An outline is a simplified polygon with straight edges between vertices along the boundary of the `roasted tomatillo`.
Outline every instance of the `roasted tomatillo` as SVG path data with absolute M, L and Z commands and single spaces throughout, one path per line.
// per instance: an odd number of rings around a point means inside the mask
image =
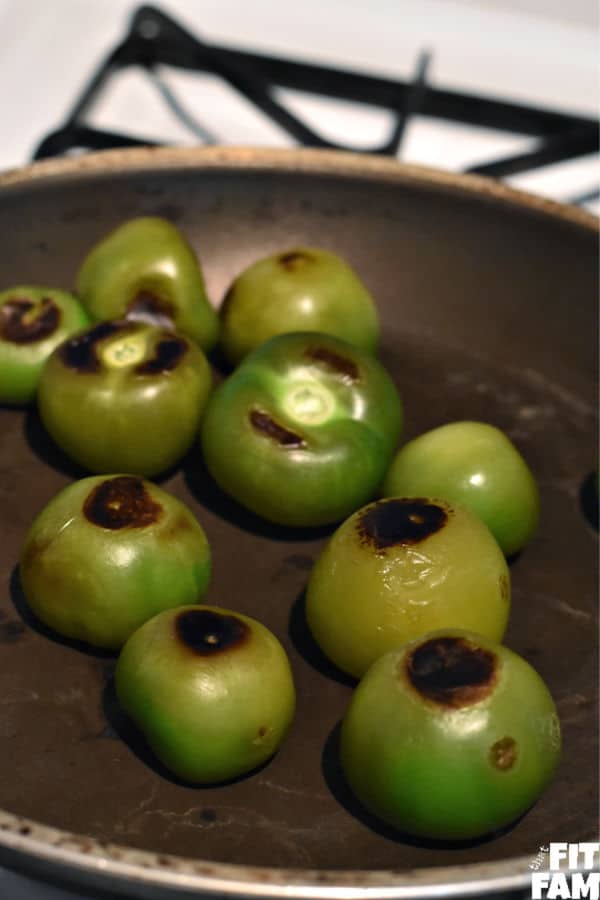
M 371 353 L 375 351 L 379 332 L 378 316 L 374 302 L 366 287 L 346 262 L 334 253 L 310 247 L 299 247 L 278 253 L 255 263 L 238 275 L 228 291 L 221 309 L 222 326 L 221 341 L 225 354 L 232 364 L 238 364 L 246 355 L 268 339 L 278 334 L 299 331 L 314 331 L 333 335 Z
M 214 394 L 209 402 L 202 428 L 202 443 L 208 468 L 221 487 L 243 505 L 268 520 L 289 526 L 314 526 L 342 519 L 372 496 L 381 482 L 399 437 L 402 420 L 401 402 L 392 380 L 379 362 L 369 355 L 333 337 L 311 332 L 276 336 L 253 352 Z
M 403 832 L 427 839 L 460 840 L 479 838 L 512 823 L 532 806 L 552 778 L 560 757 L 560 726 L 552 696 L 538 674 L 525 660 L 507 648 L 472 633 L 453 629 L 426 635 L 383 656 L 369 670 L 354 693 L 341 726 L 341 763 L 348 783 L 362 804 L 375 815 Z
M 194 440 L 211 385 L 210 369 L 204 354 L 189 338 L 148 324 L 128 321 L 106 321 L 98 324 L 59 346 L 46 363 L 39 383 L 38 404 L 42 421 L 57 444 L 76 462 L 94 473 L 122 471 L 149 476 L 157 474 L 178 462 Z
M 162 610 L 194 602 L 204 595 L 210 578 L 210 551 L 204 530 L 188 507 L 178 499 L 151 483 L 130 475 L 91 476 L 71 484 L 51 500 L 33 522 L 23 546 L 20 563 L 21 583 L 28 603 L 39 618 L 58 633 L 101 647 L 116 649 L 146 620 Z
M 109 234 L 93 247 L 81 266 L 77 279 L 77 292 L 94 320 L 130 318 L 176 329 L 190 337 L 206 351 L 214 344 L 218 335 L 218 316 L 207 298 L 202 271 L 193 250 L 181 232 L 169 221 L 156 217 L 143 217 L 127 221 Z
M 47 358 L 59 343 L 89 325 L 89 317 L 73 294 L 55 289 L 30 285 L 13 287 L 0 293 L 0 403 L 13 404 L 28 404 L 34 400 L 42 368 Z
M 425 498 L 391 498 L 370 504 L 356 512 L 339 527 L 324 548 L 311 572 L 306 597 L 306 615 L 310 630 L 323 651 L 340 669 L 359 678 L 380 655 L 424 633 L 440 627 L 460 627 L 480 633 L 494 640 L 501 640 L 507 624 L 510 607 L 510 578 L 506 561 L 497 543 L 486 526 L 468 510 L 441 500 Z
M 521 550 L 534 534 L 539 521 L 539 492 L 531 471 L 517 449 L 501 430 L 485 422 L 459 421 L 444 425 L 421 435 L 406 444 L 398 451 L 386 476 L 382 490 L 383 496 L 436 496 L 464 505 L 479 516 L 491 530 L 505 554 L 509 555 Z
M 214 783 L 238 777 L 268 760 L 279 747 L 293 719 L 295 708 L 295 691 L 287 655 L 276 637 L 258 621 L 230 610 L 209 606 L 190 606 L 160 614 L 148 622 L 131 637 L 121 652 L 115 675 L 117 694 L 121 704 L 143 733 L 152 750 L 168 769 L 181 778 L 195 783 Z

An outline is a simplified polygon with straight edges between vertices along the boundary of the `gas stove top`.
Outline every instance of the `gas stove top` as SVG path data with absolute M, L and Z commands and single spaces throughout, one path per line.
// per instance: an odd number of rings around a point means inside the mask
M 168 7 L 134 6 L 115 0 L 104 3 L 102 23 L 74 0 L 62 0 L 45 39 L 64 43 L 61 84 L 64 102 L 51 109 L 44 89 L 44 114 L 28 124 L 29 138 L 12 127 L 0 161 L 12 165 L 53 155 L 142 144 L 226 144 L 331 147 L 389 155 L 442 168 L 482 173 L 555 199 L 600 209 L 596 68 L 593 17 L 581 3 L 575 20 L 512 13 L 509 8 L 527 6 L 527 0 L 499 0 L 497 5 L 427 0 L 423 2 L 351 4 L 304 5 L 303 19 L 290 7 L 276 13 L 265 0 L 253 6 L 253 17 L 232 2 L 210 5 L 170 3 Z M 0 75 L 12 65 L 18 95 L 30 89 L 30 77 L 54 81 L 57 73 L 42 73 L 38 52 L 27 53 L 28 33 L 19 36 L 26 54 L 0 64 Z M 0 1 L 9 29 L 21 18 L 34 43 L 40 41 L 40 22 L 47 13 L 26 16 L 13 0 Z M 114 12 L 112 41 L 101 43 L 96 34 Z M 95 51 L 76 72 L 74 60 L 82 43 Z M 552 4 L 528 0 L 531 10 L 551 9 Z M 8 118 L 23 116 L 13 103 Z M 276 41 L 287 20 L 286 39 Z

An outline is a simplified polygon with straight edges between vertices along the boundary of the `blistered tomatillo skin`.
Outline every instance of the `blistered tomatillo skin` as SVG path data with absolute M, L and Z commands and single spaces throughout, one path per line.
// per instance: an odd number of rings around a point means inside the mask
M 479 633 L 493 640 L 501 640 L 507 624 L 510 607 L 510 577 L 506 561 L 497 543 L 485 525 L 468 510 L 441 500 L 425 498 L 394 498 L 377 501 L 356 512 L 341 525 L 327 543 L 311 571 L 306 596 L 306 618 L 313 636 L 325 654 L 343 671 L 360 678 L 379 656 L 429 631 L 445 627 L 459 627 Z
M 49 358 L 41 375 L 38 392 L 38 406 L 43 423 L 55 442 L 77 463 L 95 473 L 122 471 L 149 476 L 160 473 L 176 463 L 185 453 L 196 437 L 200 420 L 211 386 L 211 371 L 203 352 L 189 339 L 174 332 L 139 322 L 123 321 L 106 321 L 98 324 L 60 345 Z
M 241 273 L 231 285 L 221 309 L 222 328 L 221 341 L 225 355 L 231 363 L 238 364 L 246 355 L 268 339 L 280 333 L 313 331 L 334 335 L 369 353 L 375 352 L 379 333 L 378 316 L 374 302 L 366 287 L 346 262 L 334 253 L 310 247 L 299 247 L 279 253 L 256 262 Z
M 59 290 L 45 287 L 25 285 L 11 288 L 0 293 L 0 403 L 15 405 L 29 404 L 34 400 L 42 368 L 47 358 L 59 343 L 89 325 L 89 318 L 77 299 L 72 294 Z
M 251 354 L 211 397 L 202 426 L 202 445 L 207 466 L 218 484 L 244 506 L 268 520 L 289 526 L 314 526 L 342 519 L 372 496 L 383 477 L 399 437 L 402 421 L 401 399 L 385 369 L 372 357 L 331 336 L 302 333 L 276 336 Z
M 479 516 L 491 530 L 505 554 L 510 555 L 522 549 L 532 537 L 538 526 L 540 502 L 537 484 L 523 457 L 505 434 L 494 426 L 480 422 L 462 421 L 448 424 L 425 433 L 405 444 L 397 453 L 386 476 L 382 490 L 383 496 L 436 496 L 464 505 Z
M 130 475 L 91 476 L 74 482 L 54 497 L 35 519 L 24 542 L 20 562 L 20 578 L 28 604 L 41 620 L 61 635 L 111 649 L 118 649 L 139 626 L 160 611 L 197 601 L 206 592 L 211 572 L 210 550 L 204 530 L 189 508 L 178 499 L 151 483 Z
M 429 634 L 381 657 L 369 670 L 355 691 L 343 720 L 341 732 L 341 762 L 347 781 L 363 805 L 378 817 L 403 832 L 429 839 L 461 840 L 481 837 L 512 823 L 530 808 L 550 781 L 561 756 L 560 726 L 553 700 L 541 677 L 525 660 L 507 648 L 472 633 L 453 629 Z
M 207 606 L 191 606 L 160 614 L 145 624 L 127 642 L 118 661 L 115 677 L 117 694 L 121 704 L 143 733 L 152 750 L 168 769 L 181 778 L 195 783 L 214 783 L 238 777 L 269 759 L 279 747 L 293 719 L 295 708 L 295 691 L 287 655 L 276 637 L 258 621 L 230 610 Z
M 77 277 L 77 292 L 94 320 L 121 318 L 131 318 L 175 329 L 189 336 L 205 350 L 213 346 L 218 336 L 219 323 L 217 314 L 207 298 L 202 271 L 193 250 L 181 232 L 169 221 L 156 217 L 143 217 L 127 221 L 110 233 L 92 248 L 82 264 Z

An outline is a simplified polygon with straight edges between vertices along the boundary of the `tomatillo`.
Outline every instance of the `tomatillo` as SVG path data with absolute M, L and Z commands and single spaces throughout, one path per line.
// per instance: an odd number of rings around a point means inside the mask
M 367 810 L 402 832 L 428 839 L 461 840 L 483 837 L 512 823 L 533 805 L 550 781 L 559 761 L 561 748 L 560 725 L 552 697 L 539 675 L 524 659 L 507 648 L 470 632 L 452 629 L 426 635 L 383 656 L 369 670 L 354 693 L 342 723 L 340 748 L 342 767 L 350 787 Z
M 504 553 L 510 555 L 522 549 L 535 533 L 539 519 L 539 491 L 534 478 L 524 459 L 509 438 L 498 428 L 482 422 L 461 421 L 444 425 L 421 435 L 404 445 L 397 453 L 386 476 L 382 490 L 384 496 L 426 495 L 440 497 L 462 504 L 478 515 L 492 531 Z
M 31 608 L 42 621 L 61 635 L 100 647 L 116 649 L 146 620 L 162 610 L 197 601 L 206 592 L 211 572 L 210 550 L 204 530 L 191 511 L 184 503 L 152 483 L 131 475 L 91 476 L 73 483 L 53 498 L 35 519 L 26 537 L 20 558 L 20 576 L 24 593 Z
M 334 335 L 367 352 L 375 352 L 379 333 L 379 321 L 374 301 L 364 284 L 344 260 L 332 252 L 310 247 L 298 247 L 261 259 L 242 272 L 234 281 L 226 295 L 221 311 L 222 326 L 221 341 L 225 355 L 232 364 L 238 364 L 246 355 L 265 341 L 278 334 L 299 331 L 313 331 Z
M 195 439 L 204 407 L 211 388 L 211 371 L 203 353 L 189 338 L 145 323 L 118 320 L 100 323 L 61 344 L 49 358 L 43 370 L 38 389 L 38 404 L 41 418 L 50 435 L 66 454 L 86 469 L 98 473 L 120 471 L 149 476 L 162 472 L 180 460 Z
M 218 337 L 219 319 L 207 296 L 202 271 L 193 249 L 179 230 L 167 220 L 157 217 L 142 217 L 128 220 L 111 232 L 92 248 L 82 264 L 77 277 L 77 291 L 83 303 L 95 320 L 130 318 L 173 328 L 189 336 L 205 350 L 213 346 Z
M 278 639 L 258 621 L 230 610 L 209 606 L 189 606 L 159 614 L 141 627 L 126 643 L 119 658 L 115 675 L 116 690 L 120 703 L 142 732 L 152 750 L 167 768 L 180 778 L 197 783 L 216 783 L 241 776 L 267 761 L 279 747 L 293 720 L 295 709 L 295 690 L 288 658 Z
M 13 287 L 0 293 L 0 403 L 15 405 L 29 404 L 34 400 L 42 368 L 49 355 L 63 340 L 89 325 L 89 317 L 75 296 L 65 291 L 45 287 L 25 285 Z
M 306 617 L 311 632 L 326 656 L 345 672 L 360 678 L 379 656 L 424 633 L 441 627 L 457 627 L 474 631 L 494 640 L 501 640 L 507 625 L 510 607 L 510 578 L 506 560 L 488 528 L 468 510 L 441 500 L 425 498 L 391 498 L 377 501 L 358 510 L 339 527 L 325 546 L 311 571 L 306 596 Z
M 375 358 L 334 337 L 313 333 L 294 333 L 274 337 L 248 356 L 235 372 L 216 390 L 209 402 L 201 430 L 202 442 L 207 467 L 220 486 L 243 505 L 271 522 L 293 526 L 315 526 L 340 520 L 373 496 L 382 479 L 393 454 L 402 425 L 402 404 L 390 376 Z

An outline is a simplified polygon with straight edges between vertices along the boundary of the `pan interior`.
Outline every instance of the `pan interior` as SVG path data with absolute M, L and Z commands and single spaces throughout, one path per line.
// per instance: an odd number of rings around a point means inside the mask
M 178 782 L 161 769 L 117 707 L 112 680 L 114 657 L 59 641 L 34 620 L 22 598 L 16 567 L 23 538 L 36 512 L 77 474 L 45 437 L 35 413 L 1 409 L 0 459 L 2 598 L 0 605 L 0 699 L 0 767 L 11 775 L 0 780 L 0 807 L 51 826 L 132 847 L 219 862 L 318 869 L 409 869 L 493 861 L 534 854 L 551 840 L 578 841 L 595 838 L 597 811 L 596 721 L 597 543 L 588 480 L 596 462 L 596 240 L 592 233 L 536 211 L 408 179 L 395 182 L 339 177 L 335 173 L 203 168 L 179 170 L 119 171 L 18 185 L 6 191 L 0 209 L 4 249 L 0 263 L 0 284 L 38 283 L 71 288 L 84 253 L 106 231 L 132 215 L 164 215 L 184 230 L 203 261 L 210 297 L 218 304 L 232 278 L 248 263 L 264 255 L 300 245 L 324 246 L 346 257 L 375 295 L 383 324 L 381 356 L 403 395 L 407 438 L 456 418 L 489 421 L 503 429 L 524 453 L 541 487 L 542 520 L 538 536 L 512 564 L 513 610 L 506 643 L 526 657 L 544 677 L 557 701 L 566 749 L 556 779 L 536 806 L 511 829 L 493 839 L 456 847 L 418 842 L 391 832 L 364 813 L 348 793 L 337 764 L 337 728 L 353 687 L 324 661 L 310 639 L 303 617 L 303 592 L 311 566 L 330 530 L 299 532 L 274 528 L 243 512 L 216 489 L 195 453 L 161 485 L 186 501 L 204 525 L 213 551 L 214 573 L 208 600 L 257 617 L 276 633 L 290 655 L 299 697 L 295 726 L 278 755 L 260 771 L 233 784 L 201 789 Z

